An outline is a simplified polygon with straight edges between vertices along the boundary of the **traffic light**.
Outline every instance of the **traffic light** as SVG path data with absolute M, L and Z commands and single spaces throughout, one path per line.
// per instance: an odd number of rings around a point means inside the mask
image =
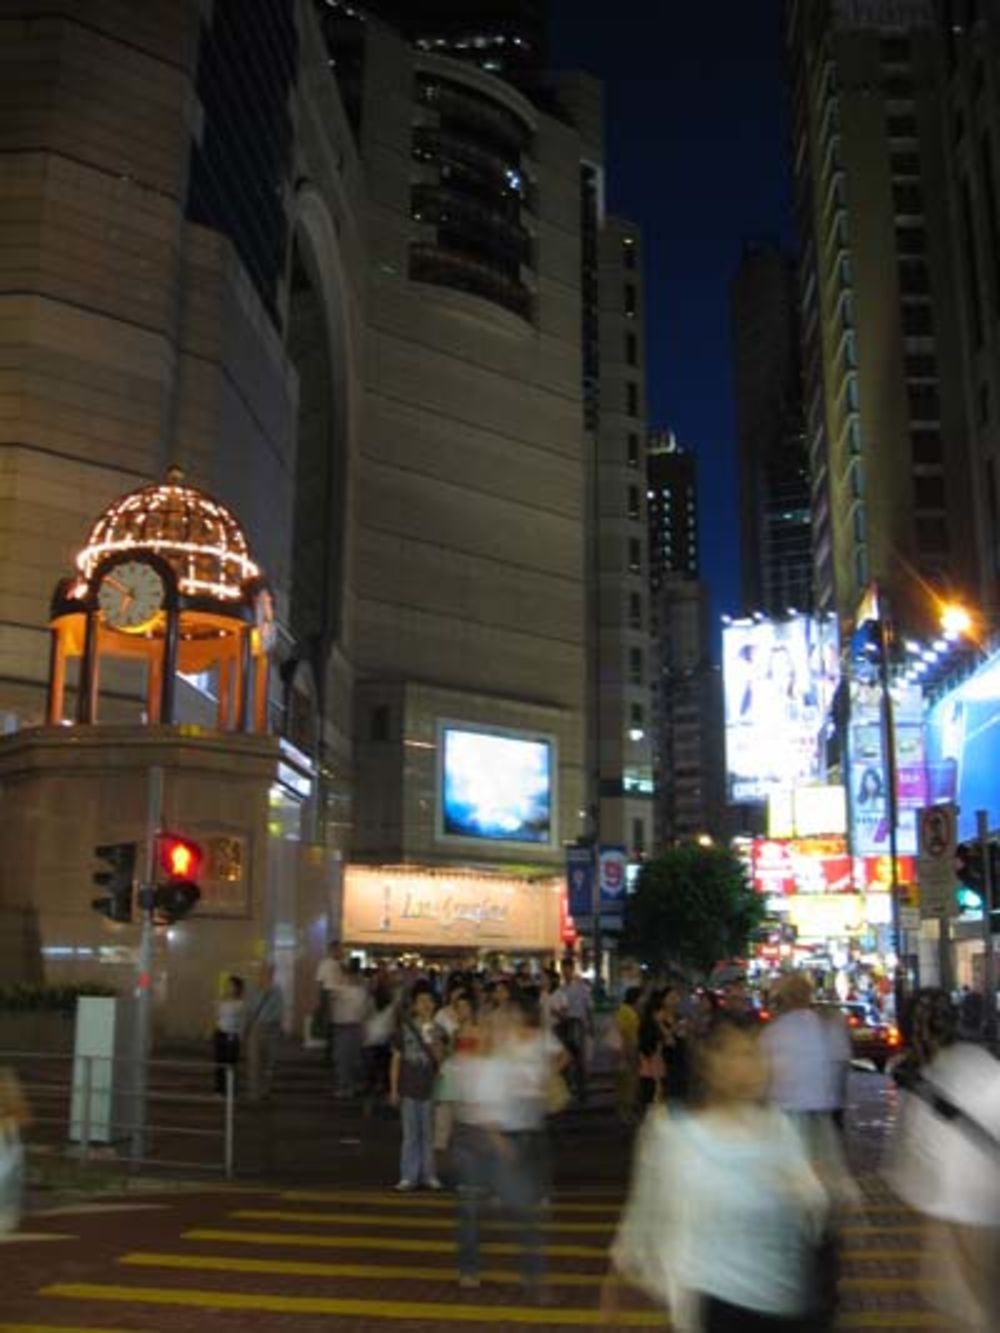
M 197 882 L 203 860 L 202 846 L 192 840 L 170 833 L 162 833 L 157 840 L 157 855 L 160 872 L 152 897 L 152 907 L 155 919 L 164 924 L 169 924 L 180 919 L 196 906 L 202 895 Z
M 137 848 L 133 841 L 114 844 L 102 844 L 94 847 L 94 858 L 105 863 L 109 869 L 94 871 L 93 881 L 96 886 L 108 890 L 106 895 L 92 899 L 92 907 L 116 923 L 130 923 L 132 919 L 132 904 Z
M 972 891 L 981 898 L 984 881 L 982 846 L 977 842 L 963 842 L 956 847 L 955 858 L 955 871 L 960 886 Z

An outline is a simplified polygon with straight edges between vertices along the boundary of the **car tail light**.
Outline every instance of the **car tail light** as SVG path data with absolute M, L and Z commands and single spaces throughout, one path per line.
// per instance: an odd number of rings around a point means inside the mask
M 766 1009 L 759 1010 L 759 1015 L 762 1021 L 766 1022 L 770 1021 L 771 1017 L 770 1011 Z
M 860 1027 L 860 1021 L 857 1017 L 852 1015 L 848 1019 L 848 1023 L 850 1027 L 855 1028 Z
M 889 1044 L 893 1046 L 897 1046 L 901 1044 L 901 1036 L 899 1030 L 895 1027 L 889 1027 L 887 1031 L 887 1039 Z

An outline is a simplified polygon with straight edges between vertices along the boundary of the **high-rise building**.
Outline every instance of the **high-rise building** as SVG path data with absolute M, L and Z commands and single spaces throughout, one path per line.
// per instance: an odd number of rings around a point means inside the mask
M 654 594 L 669 575 L 677 575 L 687 579 L 697 579 L 699 570 L 696 462 L 694 455 L 679 444 L 672 430 L 650 432 L 647 440 L 646 471 L 649 553 L 649 583 Z
M 774 242 L 747 243 L 729 293 L 739 460 L 742 592 L 745 611 L 782 615 L 790 608 L 809 609 L 812 604 L 811 494 L 804 432 L 797 310 L 796 262 Z
M 813 542 L 818 608 L 853 617 L 863 590 L 874 580 L 892 594 L 897 620 L 918 627 L 934 614 L 927 588 L 965 590 L 972 580 L 974 560 L 960 313 L 952 264 L 963 243 L 950 210 L 941 123 L 944 97 L 932 0 L 788 0 L 785 23 L 793 86 L 793 155 L 796 211 L 801 244 L 800 287 L 806 429 L 813 494 Z
M 957 220 L 959 244 L 955 254 L 955 279 L 961 314 L 966 413 L 972 444 L 972 477 L 980 578 L 979 601 L 989 615 L 1000 610 L 1000 355 L 1000 85 L 997 74 L 1000 45 L 1000 7 L 992 0 L 972 6 L 941 0 L 937 6 L 940 36 L 939 49 L 946 90 L 942 131 L 947 155 L 952 217 Z
M 652 636 L 652 731 L 655 801 L 655 839 L 659 846 L 721 831 L 722 785 L 721 689 L 719 673 L 710 662 L 708 590 L 699 577 L 696 456 L 680 445 L 671 430 L 649 432 L 646 457 L 649 557 L 648 573 Z

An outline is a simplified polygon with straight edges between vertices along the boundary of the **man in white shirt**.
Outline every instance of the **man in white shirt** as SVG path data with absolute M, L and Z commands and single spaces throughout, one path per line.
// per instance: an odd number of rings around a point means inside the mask
M 570 1082 L 581 1104 L 585 1103 L 587 1096 L 587 1041 L 593 1034 L 593 1009 L 590 988 L 584 980 L 576 975 L 573 961 L 566 959 L 561 966 L 562 982 L 551 998 L 549 1009 L 556 1023 L 556 1032 L 570 1056 Z
M 316 973 L 316 981 L 318 989 L 315 1021 L 318 1032 L 322 1032 L 326 1042 L 326 1059 L 332 1066 L 333 1060 L 332 1025 L 333 1019 L 334 991 L 343 979 L 342 948 L 338 940 L 333 939 L 329 942 L 327 955 L 320 961 Z
M 373 1006 L 372 997 L 362 977 L 359 958 L 351 958 L 346 968 L 342 970 L 341 979 L 332 989 L 332 1044 L 337 1096 L 352 1097 L 359 1091 L 362 1071 L 362 1053 L 364 1025 Z

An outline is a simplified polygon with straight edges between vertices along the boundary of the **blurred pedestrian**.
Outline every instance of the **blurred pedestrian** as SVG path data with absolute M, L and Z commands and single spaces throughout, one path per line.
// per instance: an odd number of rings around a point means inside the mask
M 588 984 L 577 975 L 573 961 L 566 958 L 561 965 L 561 984 L 549 1001 L 549 1011 L 556 1019 L 556 1033 L 568 1052 L 570 1059 L 569 1069 L 571 1090 L 582 1105 L 587 1101 L 587 1087 L 588 1042 L 593 1038 L 594 1027 L 592 999 Z
M 637 1063 L 639 1104 L 643 1113 L 650 1107 L 662 1102 L 665 1092 L 667 1039 L 671 1035 L 669 1006 L 666 1002 L 667 991 L 661 988 L 653 991 L 648 997 L 640 1019 L 638 1034 L 638 1059 Z
M 492 1196 L 513 1215 L 522 1243 L 522 1270 L 525 1283 L 535 1294 L 540 1291 L 544 1268 L 541 1240 L 541 1206 L 547 1194 L 547 1151 L 545 1141 L 545 1117 L 550 1080 L 567 1057 L 559 1042 L 542 1029 L 537 1003 L 517 994 L 503 1012 L 491 1016 L 487 1037 L 456 1060 L 457 1099 L 453 1159 L 458 1181 L 458 1261 L 460 1286 L 470 1289 L 479 1286 L 480 1258 L 480 1212 L 485 1201 Z
M 763 1103 L 768 1074 L 757 1030 L 723 1014 L 694 1052 L 699 1101 L 693 1111 L 658 1110 L 647 1117 L 638 1141 L 630 1195 L 611 1253 L 614 1269 L 669 1309 L 675 1333 L 813 1333 L 810 1310 L 811 1246 L 823 1225 L 828 1199 L 788 1118 Z M 616 1299 L 614 1283 L 607 1283 L 604 1294 L 605 1311 L 611 1316 Z
M 313 1018 L 313 1031 L 315 1036 L 325 1041 L 327 1062 L 332 1066 L 333 1062 L 333 1035 L 332 1030 L 333 1008 L 333 995 L 343 976 L 343 950 L 338 940 L 332 938 L 329 942 L 326 954 L 317 967 L 316 975 L 317 993 L 316 1006 Z
M 400 1108 L 402 1136 L 399 1179 L 395 1189 L 400 1192 L 412 1191 L 422 1185 L 432 1190 L 443 1188 L 436 1174 L 433 1133 L 433 1097 L 442 1051 L 434 1024 L 434 999 L 430 986 L 422 980 L 414 985 L 409 1003 L 402 1012 L 394 1039 L 390 1071 L 390 1102 Z
M 22 1215 L 25 1178 L 25 1162 L 22 1135 L 31 1118 L 27 1102 L 18 1076 L 12 1068 L 0 1067 L 0 1236 L 15 1232 L 19 1227 Z
M 345 968 L 341 969 L 340 980 L 332 987 L 332 1037 L 336 1095 L 340 1098 L 351 1098 L 358 1093 L 361 1081 L 364 1025 L 373 1007 L 372 999 L 361 972 L 360 959 L 352 957 Z
M 640 1022 L 639 1007 L 641 991 L 637 985 L 627 988 L 615 1015 L 615 1027 L 618 1045 L 618 1067 L 616 1073 L 616 1102 L 619 1118 L 625 1123 L 631 1123 L 635 1120 L 638 1087 L 639 1031 Z
M 908 1023 L 909 1047 L 893 1073 L 902 1091 L 899 1117 L 886 1168 L 887 1181 L 899 1196 L 928 1220 L 923 1240 L 924 1267 L 929 1292 L 955 1333 L 993 1333 L 1000 1328 L 1000 1161 L 1000 1065 L 984 1047 L 957 1040 L 957 1014 L 944 991 L 929 989 L 918 992 Z
M 249 1006 L 244 1031 L 244 1037 L 248 1050 L 250 1100 L 254 1102 L 271 1099 L 284 1014 L 284 995 L 276 980 L 275 966 L 267 962 L 260 968 L 258 989 Z
M 240 1040 L 244 1019 L 244 983 L 241 977 L 232 975 L 227 978 L 222 997 L 216 1001 L 215 1024 L 213 1036 L 213 1051 L 215 1066 L 215 1090 L 218 1096 L 225 1096 L 227 1083 L 227 1069 L 232 1069 L 235 1090 L 235 1074 L 240 1052 Z

